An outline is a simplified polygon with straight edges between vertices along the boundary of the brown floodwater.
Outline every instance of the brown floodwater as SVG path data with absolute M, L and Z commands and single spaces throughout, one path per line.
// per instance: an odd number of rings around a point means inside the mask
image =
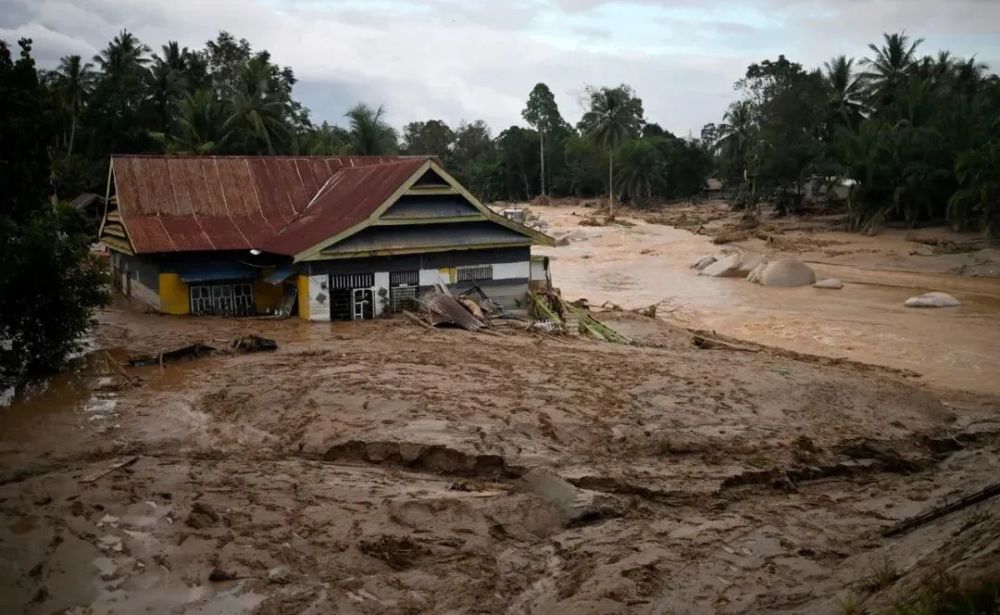
M 735 337 L 806 353 L 843 358 L 915 371 L 933 386 L 972 392 L 1000 393 L 1000 279 L 967 277 L 919 269 L 934 267 L 935 259 L 909 260 L 894 254 L 881 258 L 876 252 L 882 238 L 851 236 L 852 243 L 861 243 L 859 265 L 813 261 L 805 255 L 819 278 L 838 277 L 846 283 L 842 290 L 768 288 L 737 278 L 713 278 L 697 275 L 688 265 L 700 255 L 721 253 L 722 246 L 712 245 L 710 238 L 668 226 L 635 221 L 635 226 L 579 227 L 584 210 L 533 206 L 554 236 L 569 234 L 570 245 L 537 250 L 551 257 L 552 280 L 568 299 L 586 297 L 593 306 L 609 301 L 626 308 L 641 308 L 668 298 L 676 310 L 671 317 Z M 960 307 L 941 309 L 903 308 L 906 298 L 933 290 L 949 292 L 963 302 Z M 882 267 L 912 264 L 914 271 L 894 271 Z

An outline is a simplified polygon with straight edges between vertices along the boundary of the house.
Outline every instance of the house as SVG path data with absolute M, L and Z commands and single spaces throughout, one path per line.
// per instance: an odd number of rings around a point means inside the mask
M 706 197 L 710 199 L 718 199 L 723 197 L 723 184 L 718 178 L 708 178 L 705 183 L 703 190 Z
M 522 304 L 532 277 L 547 279 L 547 267 L 532 266 L 531 245 L 553 245 L 553 238 L 495 213 L 466 190 L 431 157 L 320 157 L 146 156 L 113 156 L 106 198 L 108 205 L 99 236 L 110 252 L 113 284 L 125 294 L 168 314 L 230 314 L 293 313 L 312 321 L 368 319 L 411 302 L 422 291 L 440 282 L 458 289 L 480 287 L 495 301 L 509 307 Z

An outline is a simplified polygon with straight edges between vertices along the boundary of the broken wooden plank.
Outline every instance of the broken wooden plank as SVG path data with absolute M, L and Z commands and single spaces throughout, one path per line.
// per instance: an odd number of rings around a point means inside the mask
M 902 521 L 882 533 L 886 537 L 898 535 L 942 517 L 993 497 L 1000 494 L 1000 483 L 995 483 L 948 504 L 934 508 L 929 511 Z
M 407 310 L 403 310 L 402 314 L 410 320 L 427 329 L 431 329 L 434 327 L 432 325 L 417 315 Z
M 84 483 L 91 483 L 114 471 L 130 465 L 136 462 L 139 458 L 139 456 L 132 456 L 116 462 L 103 469 L 81 478 L 79 482 Z

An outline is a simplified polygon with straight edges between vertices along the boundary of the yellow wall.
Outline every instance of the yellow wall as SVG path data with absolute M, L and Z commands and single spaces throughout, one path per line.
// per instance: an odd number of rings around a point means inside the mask
M 449 284 L 457 282 L 457 268 L 453 267 L 452 268 L 444 267 L 438 270 L 441 276 L 449 280 Z
M 180 278 L 179 274 L 175 273 L 160 273 L 158 277 L 160 302 L 161 311 L 166 313 L 179 315 L 184 314 L 188 314 L 190 310 L 188 286 Z
M 253 288 L 255 307 L 258 313 L 272 313 L 280 307 L 283 294 L 283 286 L 279 284 L 277 285 L 267 283 L 261 280 L 255 280 L 253 283 Z
M 301 319 L 308 320 L 310 316 L 309 313 L 309 286 L 310 282 L 308 276 L 298 275 L 297 278 L 297 288 L 298 314 Z

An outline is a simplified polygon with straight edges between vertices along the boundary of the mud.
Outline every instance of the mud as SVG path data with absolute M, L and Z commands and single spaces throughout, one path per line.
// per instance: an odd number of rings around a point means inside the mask
M 758 226 L 739 233 L 736 243 L 713 244 L 713 240 L 741 226 L 741 218 L 716 201 L 694 206 L 673 207 L 662 212 L 620 212 L 616 218 L 626 223 L 594 227 L 580 224 L 595 210 L 580 206 L 530 207 L 546 223 L 549 234 L 569 239 L 568 245 L 537 250 L 551 256 L 555 282 L 568 298 L 587 297 L 594 306 L 608 301 L 627 308 L 639 308 L 668 298 L 675 309 L 671 317 L 686 325 L 713 330 L 736 338 L 810 354 L 848 359 L 917 372 L 930 387 L 995 394 L 1000 392 L 1000 251 L 970 237 L 939 228 L 911 230 L 888 229 L 873 237 L 843 231 L 843 221 L 836 217 L 764 219 Z M 767 288 L 737 279 L 699 277 L 687 266 L 699 256 L 739 248 L 771 257 L 793 255 L 811 265 L 819 279 L 834 277 L 844 280 L 844 289 L 834 291 L 812 288 Z M 955 295 L 964 305 L 946 310 L 916 311 L 902 306 L 907 298 L 934 290 Z M 927 243 L 978 247 L 954 251 L 931 248 Z
M 697 348 L 690 332 L 666 321 L 623 312 L 602 314 L 604 321 L 638 341 L 634 347 L 507 332 L 494 337 L 456 329 L 426 330 L 404 320 L 324 325 L 288 321 L 169 318 L 118 308 L 101 313 L 93 345 L 113 349 L 120 360 L 185 343 L 256 334 L 277 340 L 276 352 L 212 357 L 158 366 L 128 368 L 124 379 L 101 358 L 17 397 L 0 416 L 0 612 L 347 613 L 654 613 L 837 612 L 847 598 L 892 606 L 933 569 L 946 568 L 970 578 L 988 569 L 1000 546 L 997 498 L 892 539 L 881 534 L 896 522 L 995 481 L 1000 455 L 1000 420 L 996 395 L 931 390 L 898 370 L 759 347 L 756 352 Z M 861 583 L 875 563 L 891 560 L 897 581 L 882 586 Z M 137 461 L 83 482 L 134 455 Z

